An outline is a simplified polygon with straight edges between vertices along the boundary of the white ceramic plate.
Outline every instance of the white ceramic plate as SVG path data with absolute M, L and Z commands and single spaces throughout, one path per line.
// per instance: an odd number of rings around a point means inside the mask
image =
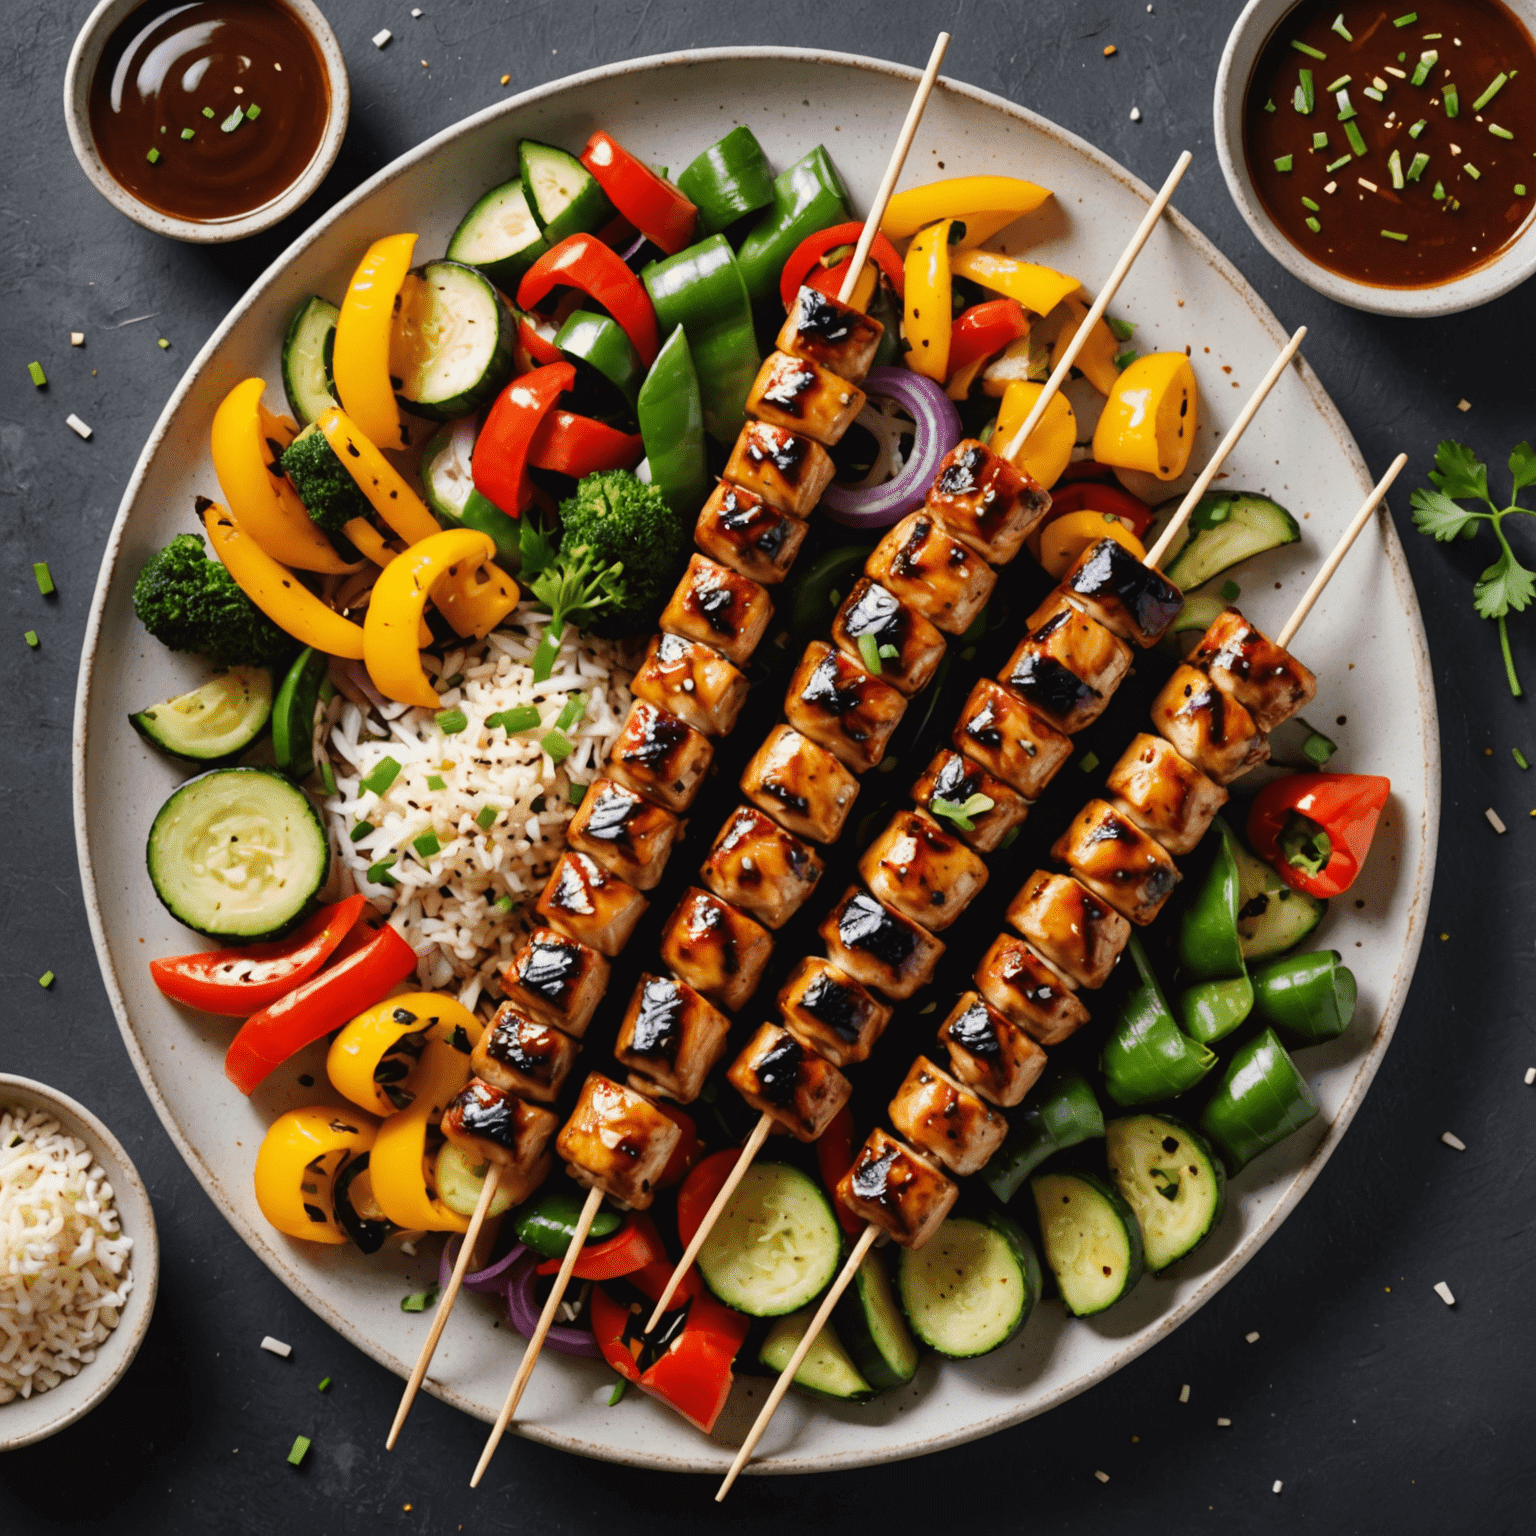
M 423 256 L 440 251 L 460 214 L 481 191 L 509 176 L 520 135 L 578 147 L 601 124 L 647 161 L 680 166 L 730 128 L 741 108 L 777 166 L 823 140 L 862 208 L 873 194 L 911 95 L 913 71 L 841 55 L 768 48 L 708 51 L 643 60 L 577 76 L 492 108 L 429 141 L 376 176 L 291 248 L 238 305 L 194 362 L 159 422 L 127 489 L 101 572 L 84 656 L 75 725 L 75 793 L 81 867 L 98 955 L 130 1052 L 163 1121 L 207 1191 L 254 1250 L 306 1303 L 364 1351 L 404 1376 L 429 1322 L 399 1311 L 399 1298 L 435 1273 L 435 1257 L 414 1261 L 286 1241 L 263 1222 L 254 1203 L 250 1168 L 265 1126 L 281 1111 L 317 1096 L 294 1082 L 300 1069 L 325 1082 L 318 1050 L 245 1101 L 219 1070 L 230 1025 L 174 1010 L 149 982 L 146 957 L 189 948 L 189 937 L 157 904 L 143 872 L 143 845 L 152 815 L 179 775 L 127 728 L 125 713 L 191 685 L 205 668 L 162 649 L 133 621 L 130 586 L 142 560 L 175 533 L 193 528 L 192 497 L 215 487 L 206 445 L 213 409 L 229 387 L 255 372 L 279 392 L 279 344 L 292 309 L 311 290 L 338 296 L 365 245 L 392 230 L 418 230 Z M 1143 1282 L 1125 1303 L 1094 1323 L 1069 1323 L 1054 1302 L 1006 1350 L 964 1365 L 927 1360 L 913 1384 L 856 1410 L 787 1399 L 762 1445 L 757 1470 L 797 1472 L 896 1460 L 980 1436 L 1038 1413 L 1105 1377 L 1176 1327 L 1228 1280 L 1279 1224 L 1315 1178 L 1375 1073 L 1402 1005 L 1422 938 L 1434 857 L 1440 779 L 1435 707 L 1422 623 L 1399 543 L 1385 519 L 1367 533 L 1304 631 L 1303 653 L 1323 678 L 1314 718 L 1334 722 L 1348 768 L 1391 774 L 1395 796 L 1355 903 L 1338 902 L 1321 939 L 1344 951 L 1361 984 L 1357 1021 L 1342 1039 L 1301 1057 L 1323 1111 L 1305 1130 L 1234 1179 L 1226 1219 L 1208 1246 L 1169 1278 Z M 934 94 L 911 155 L 906 182 L 973 171 L 1024 174 L 1058 194 L 1026 227 L 1034 256 L 1098 286 L 1146 208 L 1148 189 L 1081 140 L 1003 100 L 947 81 Z M 1204 402 L 1198 464 L 1281 345 L 1285 334 L 1242 277 L 1176 213 L 1154 235 L 1114 307 L 1136 321 L 1142 351 L 1190 347 Z M 1304 542 L 1266 557 L 1243 572 L 1246 611 L 1273 633 L 1370 484 L 1357 447 L 1317 380 L 1304 365 L 1282 381 L 1234 457 L 1231 483 L 1270 492 L 1303 518 Z M 610 1410 L 603 1366 L 548 1356 L 524 1400 L 518 1430 L 557 1447 L 631 1464 L 678 1470 L 722 1469 L 761 1398 L 761 1381 L 740 1383 L 712 1441 L 637 1393 Z M 515 1364 L 515 1344 L 490 1326 L 489 1304 L 469 1297 L 457 1309 L 437 1355 L 428 1389 L 484 1420 L 495 1414 Z M 394 1404 L 378 1404 L 380 1433 Z

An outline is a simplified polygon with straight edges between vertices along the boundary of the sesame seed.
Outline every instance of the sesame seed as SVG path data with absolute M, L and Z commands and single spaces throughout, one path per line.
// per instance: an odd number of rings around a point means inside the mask
M 414 1242 L 409 1241 L 405 1241 L 400 1244 L 400 1251 L 407 1256 L 414 1257 L 417 1251 Z
M 1186 1404 L 1189 1402 L 1191 1389 L 1189 1384 L 1182 1384 L 1178 1399 L 1181 1404 Z
M 1449 1147 L 1460 1152 L 1464 1152 L 1466 1148 L 1465 1143 L 1451 1131 L 1442 1132 L 1440 1140 Z
M 1281 1480 L 1276 1479 L 1272 1486 L 1272 1492 L 1278 1496 L 1282 1491 L 1283 1485 Z
M 1364 177 L 1357 177 L 1358 184 L 1365 189 L 1373 193 L 1379 190 L 1377 184 Z
M 1536 1067 L 1530 1067 L 1525 1072 L 1523 1081 L 1527 1086 L 1536 1084 Z
M 70 332 L 70 341 L 72 346 L 77 347 L 83 346 L 85 341 L 85 336 L 83 332 L 75 331 Z
M 1435 1292 L 1447 1306 L 1452 1306 L 1456 1303 L 1454 1296 L 1446 1282 L 1442 1281 L 1436 1283 L 1434 1287 Z
M 1489 823 L 1497 833 L 1502 834 L 1506 832 L 1507 828 L 1500 817 L 1491 807 L 1485 810 L 1485 816 Z
M 260 1345 L 261 1349 L 287 1359 L 292 1354 L 292 1346 L 269 1335 L 263 1338 Z
M 384 28 L 374 35 L 372 39 L 373 44 L 377 49 L 382 49 L 392 40 L 392 33 L 388 28 Z
M 1109 1480 L 1109 1475 L 1101 1470 L 1096 1470 L 1094 1474 L 1095 1478 L 1101 1482 L 1107 1484 Z
M 1133 106 L 1130 110 L 1129 116 L 1131 121 L 1135 122 L 1139 122 L 1142 116 L 1139 107 Z
M 1331 180 L 1323 187 L 1326 193 L 1331 194 L 1335 192 L 1337 188 L 1337 181 Z
M 1230 1418 L 1222 1417 L 1218 1417 L 1216 1421 L 1217 1427 L 1230 1427 L 1232 1422 Z
M 1254 1330 L 1245 1335 L 1245 1342 L 1252 1344 L 1258 1341 L 1260 1337 L 1260 1333 L 1256 1330 Z
M 92 435 L 92 428 L 88 425 L 75 414 L 72 413 L 66 417 L 66 424 L 79 436 L 84 440 L 89 440 Z
M 1463 398 L 1457 402 L 1456 408 L 1461 412 L 1465 413 L 1470 411 L 1471 407 L 1471 403 L 1467 399 Z

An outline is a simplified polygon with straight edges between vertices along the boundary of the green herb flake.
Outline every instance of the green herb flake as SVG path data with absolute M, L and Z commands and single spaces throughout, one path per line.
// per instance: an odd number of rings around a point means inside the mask
M 1511 749 L 1513 758 L 1519 768 L 1523 770 L 1528 770 L 1531 766 L 1519 748 L 1516 747 Z
M 1297 39 L 1291 39 L 1291 47 L 1309 57 L 1320 61 L 1327 59 L 1327 54 Z
M 159 338 L 157 342 L 158 347 L 163 350 L 168 350 L 171 344 L 167 338 Z
M 354 844 L 360 841 L 375 830 L 374 825 L 366 819 L 360 819 L 353 824 L 348 834 L 349 840 Z
M 1423 152 L 1417 152 L 1406 173 L 1406 179 L 1411 182 L 1418 182 L 1429 162 L 1429 156 Z
M 54 973 L 51 969 L 44 972 L 39 978 L 39 985 L 44 989 L 50 989 L 56 978 Z
M 1465 162 L 1463 166 L 1464 173 L 1474 180 L 1481 180 L 1481 173 L 1477 167 L 1469 162 Z
M 1488 127 L 1490 133 L 1495 136 L 1507 140 L 1512 140 L 1514 136 L 1512 132 L 1499 125 L 1491 122 Z
M 435 774 L 427 776 L 426 785 L 429 790 L 437 792 L 441 792 L 445 791 L 447 787 L 445 779 L 441 775 Z
M 1353 152 L 1356 157 L 1364 157 L 1367 153 L 1367 147 L 1363 137 L 1355 121 L 1347 121 L 1344 126 L 1347 139 Z
M 507 709 L 489 718 L 487 724 L 494 727 L 498 725 L 510 735 L 522 733 L 539 727 L 541 723 L 540 713 L 537 707 L 532 705 L 523 705 Z
M 332 1378 L 327 1376 L 318 1383 L 317 1390 L 323 1393 L 328 1391 L 332 1384 Z
M 628 1384 L 626 1378 L 618 1377 L 607 1399 L 607 1406 L 615 1406 L 624 1398 Z
M 1266 101 L 1263 111 L 1274 113 L 1277 109 L 1272 98 Z
M 1351 156 L 1346 154 L 1331 162 L 1325 168 L 1327 173 L 1332 173 L 1349 164 L 1351 160 Z
M 1313 133 L 1312 144 L 1312 148 L 1314 151 L 1328 148 L 1329 142 L 1327 132 L 1318 131 Z
M 260 117 L 262 109 L 259 105 L 252 103 L 246 110 L 246 117 L 247 121 L 254 121 Z
M 1238 583 L 1228 578 L 1223 584 L 1220 590 L 1223 600 L 1229 603 L 1235 602 L 1241 594 L 1241 589 Z
M 1099 766 L 1100 760 L 1096 752 L 1090 751 L 1081 759 L 1078 766 L 1083 773 L 1091 773 Z
M 463 732 L 468 727 L 468 718 L 462 709 L 454 708 L 436 714 L 436 722 L 439 729 L 444 735 L 453 735 Z
M 1369 86 L 1363 89 L 1363 95 L 1379 103 L 1384 102 L 1384 94 L 1373 86 Z
M 1330 29 L 1347 42 L 1353 42 L 1353 36 L 1345 26 L 1343 13 L 1341 12 L 1334 20 Z
M 1459 112 L 1459 96 L 1457 88 L 1454 84 L 1447 84 L 1443 91 L 1443 102 L 1446 115 L 1449 120 L 1457 117 Z
M 48 596 L 55 593 L 56 588 L 47 562 L 34 562 L 32 567 L 36 584 L 41 595 Z
M 1312 212 L 1316 212 L 1320 210 L 1320 205 L 1310 197 L 1304 196 L 1301 199 L 1302 205 Z
M 211 107 L 205 106 L 202 110 L 202 115 L 206 118 L 212 120 L 216 115 L 215 110 Z
M 1116 355 L 1113 359 L 1114 364 L 1118 370 L 1123 371 L 1133 362 L 1137 360 L 1139 353 L 1135 350 L 1128 350 Z
M 183 141 L 189 141 L 195 138 L 195 130 L 188 128 L 184 128 L 181 132 L 180 136 Z
M 488 804 L 480 809 L 475 818 L 476 825 L 484 831 L 488 831 L 496 822 L 500 813 L 495 806 Z
M 1313 111 L 1315 104 L 1315 89 L 1313 73 L 1310 69 L 1303 68 L 1299 72 L 1299 81 L 1293 96 L 1293 105 L 1300 114 L 1307 115 Z
M 504 893 L 491 904 L 491 910 L 503 914 L 509 914 L 513 909 L 513 901 L 509 894 Z
M 1415 86 L 1421 86 L 1425 84 L 1432 69 L 1438 61 L 1438 52 L 1434 50 L 1425 50 L 1421 54 L 1410 78 L 1410 83 Z
M 231 114 L 220 123 L 220 130 L 225 133 L 232 133 L 239 127 L 245 115 L 243 106 L 237 106 Z
M 1409 237 L 1406 233 L 1398 232 L 1382 229 L 1380 233 L 1382 237 L 1402 243 L 1406 243 Z
M 1109 326 L 1114 336 L 1121 341 L 1129 341 L 1137 329 L 1136 324 L 1120 319 L 1108 318 L 1106 322 Z
M 1443 201 L 1446 195 L 1443 183 L 1437 180 L 1434 188 L 1432 194 L 1433 199 L 1437 201 Z
M 1481 111 L 1498 93 L 1508 81 L 1509 76 L 1501 71 L 1475 100 L 1473 104 L 1473 111 Z
M 558 730 L 551 730 L 541 738 L 540 745 L 554 763 L 558 764 L 570 756 L 574 749 L 568 737 Z
M 1328 762 L 1337 750 L 1337 744 L 1322 733 L 1312 730 L 1302 745 L 1302 754 L 1310 762 L 1320 768 Z
M 867 631 L 858 637 L 858 647 L 861 659 L 866 670 L 875 677 L 883 674 L 878 642 L 874 634 Z
M 580 806 L 585 798 L 589 785 L 572 782 L 568 786 L 568 799 L 573 806 Z
M 390 867 L 396 862 L 396 857 L 391 855 L 373 864 L 368 869 L 366 875 L 367 880 L 373 884 L 381 884 L 392 887 L 399 884 L 389 872 Z
M 588 707 L 588 701 L 585 693 L 577 692 L 569 697 L 556 720 L 555 729 L 567 731 L 584 718 Z
M 40 643 L 39 639 L 35 631 L 29 630 L 24 633 L 24 638 L 28 646 L 35 649 L 39 647 Z
M 434 830 L 429 829 L 414 839 L 412 845 L 419 859 L 424 861 L 433 857 L 441 852 L 441 844 Z
M 1288 173 L 1293 169 L 1293 156 L 1286 155 L 1275 159 L 1274 164 L 1276 171 Z
M 382 796 L 392 785 L 402 770 L 402 765 L 391 756 L 385 756 L 359 783 L 360 789 Z
M 28 364 L 28 371 L 32 382 L 38 388 L 46 387 L 47 381 L 46 374 L 40 362 L 33 361 Z
M 320 776 L 323 788 L 328 796 L 335 797 L 338 793 L 338 788 L 333 768 L 328 759 L 322 759 L 318 766 Z
M 1408 132 L 1411 139 L 1417 140 L 1427 125 L 1427 120 L 1421 118 L 1409 128 Z
M 1413 24 L 1418 20 L 1417 12 L 1410 12 L 1394 19 L 1393 24 L 1395 28 L 1403 28 Z
M 401 1311 L 408 1313 L 422 1313 L 435 1302 L 439 1287 L 434 1283 L 423 1291 L 410 1294 L 403 1298 L 400 1304 Z
M 1321 233 L 1321 225 L 1318 219 L 1314 215 L 1309 215 L 1304 222 L 1311 232 L 1316 233 Z
M 1343 89 L 1352 82 L 1352 76 L 1346 73 L 1326 86 L 1327 93 L 1334 94 Z
M 458 672 L 444 679 L 441 686 L 444 691 L 460 687 L 466 679 L 462 672 Z
M 286 1458 L 289 1465 L 297 1467 L 303 1463 L 312 1443 L 311 1439 L 303 1435 L 297 1435 Z
M 146 160 L 152 165 L 157 164 L 161 157 L 158 148 L 151 148 L 146 155 Z
M 1516 183 L 1513 190 L 1515 195 L 1521 197 L 1526 195 L 1526 185 L 1521 183 Z

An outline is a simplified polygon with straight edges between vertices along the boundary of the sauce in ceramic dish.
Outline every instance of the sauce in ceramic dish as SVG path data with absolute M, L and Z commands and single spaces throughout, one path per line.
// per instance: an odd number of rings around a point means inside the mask
M 153 0 L 132 12 L 110 37 L 92 78 L 89 100 L 91 128 L 97 151 L 110 174 L 140 201 L 172 217 L 208 223 L 226 222 L 260 210 L 282 195 L 308 168 L 320 146 L 330 109 L 329 81 L 319 48 L 298 16 L 277 0 L 191 0 L 190 4 Z
M 1284 17 L 1263 47 L 1245 101 L 1245 153 L 1251 176 L 1266 210 L 1287 238 L 1315 262 L 1355 281 L 1396 289 L 1443 284 L 1493 260 L 1527 224 L 1536 205 L 1536 43 L 1500 0 L 1389 0 L 1387 7 L 1334 0 L 1304 0 Z

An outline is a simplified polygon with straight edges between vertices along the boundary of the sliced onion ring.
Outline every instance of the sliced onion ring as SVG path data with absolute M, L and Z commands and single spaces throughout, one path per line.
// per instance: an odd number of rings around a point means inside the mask
M 511 1268 L 506 1281 L 506 1296 L 509 1318 L 514 1328 L 525 1337 L 531 1338 L 536 1330 L 542 1308 L 536 1297 L 537 1267 L 542 1260 L 540 1255 L 526 1250 Z M 569 1355 L 601 1359 L 601 1351 L 593 1334 L 587 1329 L 557 1324 L 551 1327 L 546 1337 L 545 1347 Z
M 504 1290 L 508 1272 L 519 1258 L 530 1251 L 525 1244 L 518 1242 L 506 1254 L 482 1270 L 467 1272 L 462 1283 L 465 1289 L 484 1294 L 499 1294 Z M 462 1240 L 461 1235 L 453 1234 L 445 1242 L 440 1260 L 439 1283 L 440 1291 L 447 1288 Z

